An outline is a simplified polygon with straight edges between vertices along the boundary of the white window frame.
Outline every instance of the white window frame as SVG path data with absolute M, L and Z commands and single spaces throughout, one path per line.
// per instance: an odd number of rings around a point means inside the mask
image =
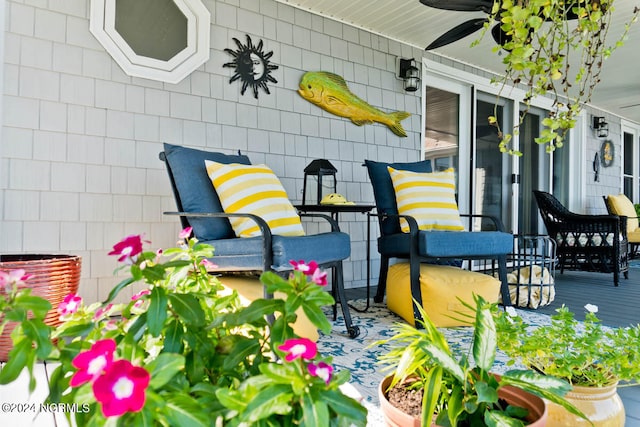
M 115 29 L 115 8 L 116 0 L 91 0 L 90 25 L 90 31 L 124 71 L 128 75 L 177 84 L 209 59 L 210 29 L 211 18 L 208 9 L 198 0 L 172 0 L 187 20 L 187 47 L 166 61 L 147 57 L 136 54 L 126 41 Z

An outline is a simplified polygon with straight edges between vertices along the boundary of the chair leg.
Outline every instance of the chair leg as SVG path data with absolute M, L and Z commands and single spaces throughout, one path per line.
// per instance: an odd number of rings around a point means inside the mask
M 342 262 L 337 262 L 334 268 L 335 278 L 333 285 L 333 290 L 337 295 L 336 302 L 340 303 L 348 334 L 350 338 L 356 338 L 360 333 L 359 327 L 353 325 L 345 293 L 344 286 Z
M 420 259 L 417 257 L 413 257 L 410 261 L 410 283 L 412 300 L 412 304 L 415 322 L 417 328 L 421 327 L 419 323 L 423 320 L 418 307 L 422 307 L 422 299 L 420 279 Z
M 386 290 L 386 286 L 389 263 L 390 258 L 387 256 L 381 255 L 380 264 L 380 270 L 379 277 L 378 286 L 376 294 L 374 298 L 374 302 L 379 303 L 383 302 Z
M 512 304 L 510 296 L 509 285 L 507 277 L 506 256 L 499 256 L 498 259 L 498 268 L 499 278 L 501 282 L 501 295 L 504 307 L 511 306 Z

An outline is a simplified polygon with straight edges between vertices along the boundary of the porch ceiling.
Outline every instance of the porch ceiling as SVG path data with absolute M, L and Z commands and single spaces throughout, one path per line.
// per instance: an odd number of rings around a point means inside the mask
M 423 48 L 452 27 L 469 19 L 484 16 L 479 12 L 463 12 L 445 11 L 427 7 L 415 0 L 275 0 L 313 13 L 331 18 L 416 47 Z M 636 23 L 632 28 L 627 41 L 606 63 L 601 76 L 602 80 L 593 97 L 592 105 L 638 123 L 640 122 L 640 23 Z M 470 48 L 471 42 L 477 38 L 477 33 L 459 41 L 432 51 L 437 54 L 494 72 L 500 72 L 501 60 L 497 53 L 492 52 L 493 41 L 489 33 L 478 47 Z M 640 7 L 640 0 L 617 0 L 610 36 L 617 36 L 623 32 L 625 21 L 631 16 L 634 6 Z

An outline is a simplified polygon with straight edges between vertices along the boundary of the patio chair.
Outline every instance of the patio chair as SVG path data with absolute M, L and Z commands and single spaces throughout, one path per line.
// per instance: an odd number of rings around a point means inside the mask
M 501 282 L 500 290 L 503 303 L 506 307 L 511 305 L 507 278 L 506 263 L 507 255 L 511 253 L 513 246 L 513 235 L 505 232 L 501 221 L 497 218 L 481 215 L 459 215 L 468 218 L 481 218 L 488 219 L 492 225 L 493 231 L 430 231 L 419 229 L 418 223 L 413 216 L 399 214 L 394 187 L 388 167 L 403 171 L 426 173 L 431 172 L 431 161 L 424 161 L 408 163 L 387 163 L 365 160 L 365 165 L 372 183 L 380 231 L 377 247 L 381 257 L 379 281 L 375 301 L 382 302 L 385 295 L 390 258 L 408 259 L 409 263 L 411 295 L 415 301 L 413 307 L 416 320 L 421 318 L 416 305 L 423 305 L 420 284 L 420 262 L 442 263 L 460 265 L 461 260 L 488 260 L 497 261 L 499 278 Z M 408 232 L 402 231 L 401 218 L 408 222 L 405 228 Z
M 549 237 L 555 240 L 557 245 L 557 253 L 561 274 L 567 269 L 613 273 L 614 285 L 618 287 L 620 272 L 628 279 L 628 247 L 625 220 L 616 215 L 588 215 L 573 213 L 566 208 L 552 195 L 543 191 L 534 190 L 533 192 L 541 215 L 547 230 Z
M 640 245 L 640 226 L 638 216 L 633 203 L 625 194 L 620 194 L 616 195 L 603 196 L 603 197 L 608 213 L 612 215 L 617 215 L 621 217 L 621 224 L 624 220 L 626 224 L 627 238 L 630 248 L 629 255 L 632 260 L 636 256 Z
M 164 144 L 164 151 L 159 154 L 166 166 L 176 203 L 178 212 L 164 212 L 169 215 L 178 215 L 183 227 L 192 227 L 194 236 L 201 242 L 214 246 L 215 254 L 211 261 L 216 265 L 215 272 L 238 272 L 251 273 L 271 271 L 284 275 L 292 270 L 291 260 L 316 261 L 322 268 L 331 268 L 333 272 L 332 295 L 341 306 L 348 334 L 353 338 L 359 335 L 359 328 L 353 325 L 344 291 L 342 261 L 350 256 L 350 239 L 348 235 L 340 231 L 336 222 L 328 216 L 320 214 L 299 214 L 290 206 L 298 223 L 295 233 L 282 229 L 282 221 L 289 213 L 282 213 L 280 217 L 272 217 L 272 213 L 261 216 L 251 213 L 225 211 L 219 194 L 212 184 L 204 161 L 210 161 L 238 168 L 237 174 L 242 174 L 242 166 L 252 166 L 247 155 L 231 155 L 215 152 L 210 152 L 168 144 Z M 329 223 L 331 231 L 305 236 L 299 219 L 301 216 L 321 218 Z M 243 221 L 241 235 L 254 228 L 249 237 L 237 237 L 238 221 Z M 269 199 L 268 207 L 271 211 L 275 202 Z M 269 178 L 281 185 L 275 176 Z M 334 321 L 336 316 L 336 305 L 333 309 Z M 265 298 L 271 296 L 265 290 Z M 252 197 L 257 193 L 251 192 Z

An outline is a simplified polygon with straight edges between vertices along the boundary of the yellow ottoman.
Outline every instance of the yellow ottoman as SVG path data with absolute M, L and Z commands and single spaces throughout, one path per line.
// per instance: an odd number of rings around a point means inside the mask
M 456 267 L 426 264 L 420 264 L 420 283 L 424 310 L 436 326 L 441 327 L 463 326 L 465 323 L 450 317 L 461 318 L 456 312 L 464 312 L 474 314 L 460 302 L 458 298 L 474 306 L 473 295 L 475 293 L 490 302 L 497 302 L 499 294 L 501 281 L 489 275 L 465 270 Z M 387 307 L 415 327 L 415 321 L 413 311 L 413 300 L 410 288 L 410 275 L 408 263 L 398 263 L 389 268 L 387 279 Z
M 219 276 L 221 282 L 226 288 L 236 290 L 243 304 L 249 305 L 251 302 L 264 296 L 263 289 L 263 285 L 257 277 L 241 276 Z M 296 321 L 292 326 L 294 331 L 298 336 L 317 341 L 319 336 L 317 329 L 306 316 L 301 308 L 296 313 L 298 316 Z M 276 298 L 284 296 L 277 293 L 273 295 Z

